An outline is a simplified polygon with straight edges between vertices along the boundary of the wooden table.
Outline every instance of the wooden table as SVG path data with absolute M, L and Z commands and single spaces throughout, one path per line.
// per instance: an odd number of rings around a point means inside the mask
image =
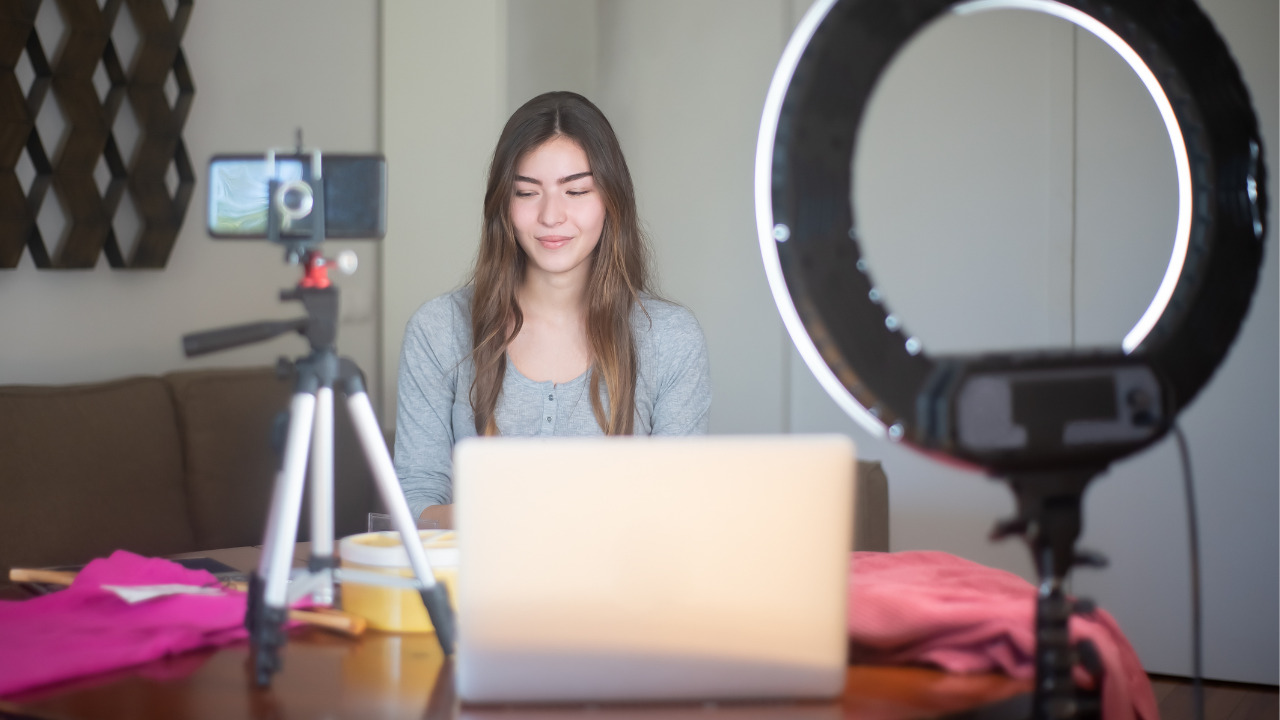
M 493 720 L 590 720 L 659 720 L 834 720 L 838 718 L 900 720 L 958 715 L 993 720 L 1029 716 L 1029 683 L 995 675 L 959 676 L 922 668 L 850 666 L 843 699 L 825 703 L 720 703 L 716 704 L 535 707 L 460 707 L 452 689 L 451 666 L 445 662 L 433 635 L 368 632 L 357 640 L 310 628 L 294 632 L 282 652 L 283 668 L 266 690 L 254 685 L 248 643 L 168 658 L 130 669 L 76 681 L 0 701 L 0 718 L 119 719 L 163 718 L 169 720 L 352 718 L 379 720 L 409 718 Z M 204 553 L 235 567 L 249 569 L 256 563 L 256 547 Z M 307 550 L 302 547 L 294 557 L 305 559 Z

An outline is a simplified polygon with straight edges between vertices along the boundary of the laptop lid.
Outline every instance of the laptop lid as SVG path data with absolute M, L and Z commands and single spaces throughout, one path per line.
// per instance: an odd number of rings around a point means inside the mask
M 583 439 L 472 438 L 458 443 L 454 455 L 455 519 L 459 541 L 457 690 L 468 702 L 630 701 L 832 697 L 841 694 L 846 672 L 846 614 L 853 511 L 854 449 L 845 436 L 713 436 L 673 438 L 623 437 Z

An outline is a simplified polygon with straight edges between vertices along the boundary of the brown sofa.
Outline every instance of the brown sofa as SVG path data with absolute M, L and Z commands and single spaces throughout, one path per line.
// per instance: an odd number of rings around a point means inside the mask
M 0 572 L 7 578 L 7 568 L 81 563 L 121 547 L 147 556 L 261 544 L 278 458 L 272 439 L 277 416 L 287 408 L 293 385 L 269 368 L 188 371 L 90 384 L 54 386 L 0 386 Z M 345 411 L 335 411 L 335 534 L 362 532 L 367 526 L 367 512 L 378 509 L 376 493 Z M 306 504 L 300 516 L 300 540 L 309 538 L 309 512 Z
M 855 509 L 853 550 L 886 552 L 890 550 L 889 494 L 887 477 L 880 462 L 857 460 L 855 491 Z
M 184 371 L 91 384 L 52 386 L 0 386 L 0 583 L 10 568 L 82 563 L 121 547 L 148 556 L 261 544 L 278 458 L 272 439 L 277 415 L 288 406 L 292 383 L 279 379 L 271 368 Z M 375 489 L 341 402 L 335 412 L 335 535 L 340 536 L 366 530 L 368 511 L 381 509 Z M 888 550 L 888 483 L 878 463 L 858 462 L 855 549 Z M 305 498 L 298 538 L 309 539 L 309 513 Z

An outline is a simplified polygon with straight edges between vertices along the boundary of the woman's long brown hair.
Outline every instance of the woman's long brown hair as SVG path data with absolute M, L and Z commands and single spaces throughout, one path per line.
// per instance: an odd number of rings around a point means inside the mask
M 523 315 L 516 296 L 523 279 L 528 258 L 518 243 L 509 213 L 517 165 L 526 155 L 555 137 L 564 136 L 576 142 L 585 152 L 596 187 L 604 202 L 605 220 L 598 245 L 592 253 L 586 294 L 587 304 L 586 332 L 591 352 L 590 383 L 591 402 L 596 421 L 608 435 L 632 434 L 637 360 L 630 319 L 632 308 L 648 288 L 648 244 L 639 226 L 633 183 L 616 135 L 605 117 L 595 105 L 579 94 L 560 91 L 536 96 L 513 113 L 500 135 L 489 169 L 480 247 L 472 279 L 471 324 L 475 377 L 469 394 L 479 435 L 498 435 L 495 413 L 506 368 L 506 348 L 522 327 Z M 607 412 L 601 394 L 602 381 L 608 397 Z

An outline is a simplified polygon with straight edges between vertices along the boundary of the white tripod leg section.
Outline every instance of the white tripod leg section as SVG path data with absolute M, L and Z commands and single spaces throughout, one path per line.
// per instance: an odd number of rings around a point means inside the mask
M 293 558 L 306 469 L 309 444 L 315 412 L 316 396 L 306 393 L 296 393 L 292 399 L 283 467 L 277 479 L 258 574 L 265 583 L 264 601 L 268 608 L 286 608 L 287 587 Z
M 348 408 L 381 498 L 388 512 L 393 526 L 401 536 L 412 569 L 424 588 L 422 595 L 429 616 L 436 630 L 439 641 L 446 657 L 452 654 L 454 634 L 453 615 L 444 586 L 437 583 L 420 540 L 416 525 L 403 494 L 389 453 L 367 394 L 362 390 L 358 392 L 348 392 Z
M 334 409 L 332 388 L 323 386 L 317 389 L 315 415 L 311 444 L 310 481 L 311 493 L 311 560 L 309 568 L 314 575 L 310 593 L 315 604 L 328 606 L 333 604 L 334 596 L 333 572 L 334 540 Z

